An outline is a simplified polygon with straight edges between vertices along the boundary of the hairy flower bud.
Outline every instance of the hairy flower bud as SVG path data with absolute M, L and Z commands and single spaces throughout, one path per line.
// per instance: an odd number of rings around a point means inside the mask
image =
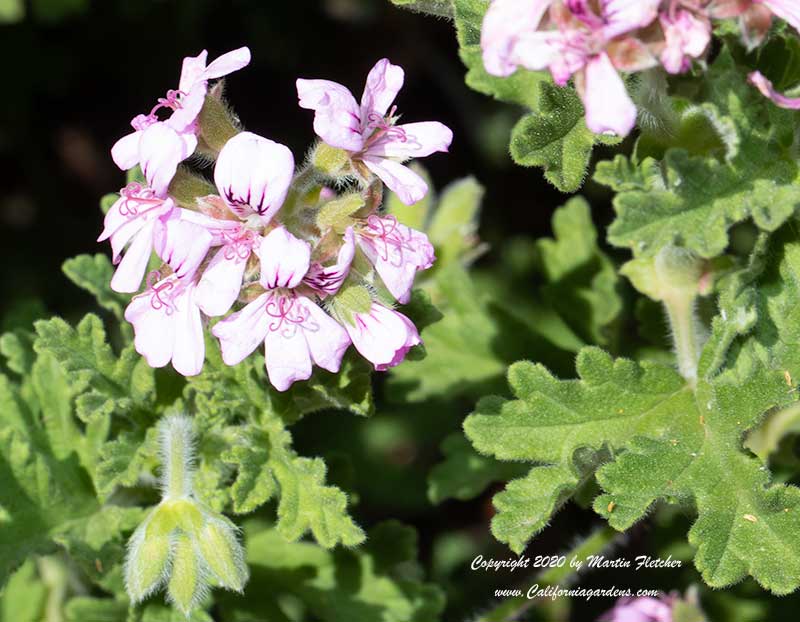
M 138 603 L 160 588 L 166 586 L 168 599 L 187 617 L 198 605 L 212 581 L 227 589 L 241 592 L 248 577 L 243 550 L 236 537 L 236 526 L 224 517 L 213 512 L 201 504 L 192 494 L 193 464 L 193 439 L 191 419 L 184 416 L 174 416 L 165 419 L 159 424 L 160 440 L 160 452 L 163 462 L 163 470 L 161 478 L 162 500 L 148 515 L 130 539 L 125 567 L 125 582 L 128 595 L 133 603 Z

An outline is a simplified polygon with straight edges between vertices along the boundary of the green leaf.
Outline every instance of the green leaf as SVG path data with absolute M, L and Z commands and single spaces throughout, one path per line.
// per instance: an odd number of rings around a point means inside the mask
M 287 543 L 275 529 L 262 529 L 247 539 L 247 560 L 251 569 L 251 578 L 242 599 L 223 595 L 225 610 L 230 612 L 230 619 L 242 622 L 267 616 L 271 620 L 287 620 L 280 613 L 279 603 L 292 595 L 300 606 L 299 619 L 312 619 L 329 622 L 437 622 L 444 608 L 444 597 L 438 587 L 423 582 L 401 569 L 413 564 L 416 554 L 416 538 L 412 529 L 393 522 L 378 525 L 370 533 L 367 545 L 357 550 L 340 549 L 329 551 L 307 542 Z
M 723 52 L 716 60 L 705 80 L 706 88 L 700 108 L 713 123 L 728 150 L 723 159 L 713 155 L 692 155 L 684 149 L 674 148 L 667 150 L 660 164 L 650 157 L 637 161 L 620 156 L 613 162 L 599 162 L 595 179 L 617 191 L 613 204 L 618 217 L 609 229 L 609 240 L 615 245 L 629 248 L 637 255 L 653 255 L 666 245 L 675 244 L 689 248 L 706 259 L 719 255 L 729 245 L 728 231 L 732 225 L 750 219 L 763 231 L 774 231 L 792 215 L 800 203 L 800 174 L 792 142 L 797 114 L 775 106 L 748 83 L 727 52 Z M 689 107 L 686 114 L 695 114 L 699 107 Z
M 575 197 L 554 213 L 552 220 L 554 239 L 542 239 L 536 242 L 540 263 L 540 269 L 548 283 L 541 288 L 542 295 L 563 318 L 588 342 L 604 345 L 612 341 L 612 329 L 622 312 L 623 304 L 620 292 L 621 284 L 613 263 L 599 248 L 597 242 L 597 232 L 592 222 L 589 204 L 582 197 Z
M 106 255 L 102 254 L 91 255 L 80 255 L 64 262 L 62 269 L 66 276 L 75 284 L 95 296 L 100 306 L 112 312 L 118 321 L 122 322 L 124 310 L 129 301 L 129 297 L 113 291 L 110 287 L 110 282 L 114 271 L 110 261 Z
M 38 579 L 34 560 L 28 560 L 11 576 L 4 590 L 0 591 L 0 622 L 39 622 L 43 619 L 43 615 L 47 594 L 47 590 L 44 584 Z
M 242 434 L 233 445 L 221 456 L 224 461 L 237 467 L 238 475 L 231 488 L 231 494 L 234 512 L 241 514 L 251 512 L 267 501 L 275 494 L 277 485 L 271 471 L 267 466 L 269 455 L 269 437 L 264 431 L 251 429 Z
M 505 481 L 522 475 L 526 469 L 524 465 L 504 463 L 478 453 L 472 448 L 462 434 L 454 433 L 446 438 L 442 445 L 444 460 L 432 469 L 428 481 L 428 497 L 432 503 L 438 504 L 445 500 L 452 498 L 464 501 L 477 497 L 492 483 L 498 481 Z
M 461 58 L 468 69 L 466 81 L 471 88 L 505 102 L 521 105 L 531 110 L 517 124 L 512 131 L 510 153 L 515 162 L 523 166 L 538 166 L 544 168 L 545 178 L 563 192 L 574 192 L 580 188 L 585 178 L 592 150 L 596 143 L 615 144 L 619 142 L 618 138 L 592 134 L 585 125 L 583 105 L 572 87 L 561 88 L 554 85 L 548 74 L 520 69 L 507 78 L 492 76 L 485 71 L 480 45 L 480 32 L 484 15 L 489 4 L 488 0 L 454 0 L 456 25 Z
M 761 283 L 757 290 L 777 307 L 765 326 L 757 326 L 755 336 L 744 339 L 749 324 L 725 314 L 715 321 L 715 332 L 725 332 L 725 323 L 735 322 L 737 338 L 727 355 L 730 363 L 721 373 L 712 365 L 693 389 L 668 365 L 615 360 L 595 347 L 580 352 L 577 362 L 579 380 L 559 381 L 541 366 L 523 362 L 510 367 L 509 380 L 516 400 L 484 399 L 464 424 L 468 436 L 479 451 L 506 460 L 526 460 L 543 464 L 534 467 L 526 480 L 516 480 L 495 499 L 499 512 L 493 523 L 494 534 L 518 552 L 577 483 L 568 470 L 581 471 L 580 452 L 608 447 L 616 459 L 597 470 L 598 483 L 607 491 L 595 500 L 594 509 L 622 531 L 643 517 L 656 500 L 696 505 L 698 517 L 688 535 L 696 549 L 695 564 L 711 587 L 724 587 L 751 575 L 764 587 L 780 595 L 796 589 L 800 581 L 800 545 L 792 535 L 800 526 L 800 491 L 794 487 L 770 483 L 768 474 L 759 461 L 742 451 L 741 438 L 767 410 L 793 400 L 781 372 L 773 369 L 798 356 L 791 335 L 786 338 L 786 348 L 772 349 L 771 370 L 760 356 L 762 339 L 787 323 L 783 305 L 798 304 L 772 298 L 781 281 L 777 278 L 772 288 Z M 790 269 L 800 269 L 800 249 L 792 249 Z M 708 347 L 718 351 L 731 341 L 712 337 Z
M 453 11 L 452 0 L 390 0 L 394 5 L 417 12 L 430 14 L 435 16 L 453 18 Z

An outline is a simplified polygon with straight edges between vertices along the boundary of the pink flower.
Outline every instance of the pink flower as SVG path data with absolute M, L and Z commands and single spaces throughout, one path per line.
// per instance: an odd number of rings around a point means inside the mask
M 496 75 L 507 75 L 510 67 L 514 65 L 538 72 L 548 67 L 556 84 L 563 87 L 574 74 L 577 89 L 586 109 L 586 125 L 595 133 L 627 135 L 635 125 L 636 109 L 617 70 L 636 71 L 653 66 L 656 61 L 642 43 L 632 37 L 620 38 L 653 22 L 658 14 L 660 0 L 601 0 L 597 5 L 586 0 L 571 0 L 551 6 L 548 20 L 543 20 L 544 8 L 542 3 L 531 4 L 530 0 L 526 0 L 526 5 L 534 18 L 524 22 L 528 27 L 522 28 L 517 20 L 519 7 L 507 0 L 495 0 L 485 19 L 484 28 L 489 27 L 489 33 L 481 40 L 487 71 Z M 595 12 L 594 6 L 599 6 L 599 13 Z M 498 49 L 502 52 L 498 63 Z
M 253 231 L 237 223 L 232 227 L 219 229 L 217 233 L 222 237 L 222 245 L 205 268 L 198 282 L 196 297 L 197 304 L 206 315 L 213 317 L 225 314 L 232 306 L 237 299 L 241 289 L 243 277 L 247 263 L 254 249 L 260 245 L 262 238 Z
M 412 347 L 421 343 L 417 329 L 406 316 L 373 301 L 370 311 L 366 313 L 355 313 L 352 324 L 345 322 L 345 328 L 358 352 L 373 364 L 376 371 L 384 371 L 399 364 Z
M 355 255 L 355 236 L 352 227 L 348 227 L 345 232 L 343 243 L 338 252 L 336 263 L 331 266 L 325 267 L 319 262 L 312 263 L 304 279 L 305 283 L 314 290 L 321 298 L 337 293 L 348 274 Z
M 788 23 L 797 30 L 800 31 L 800 4 L 795 0 L 754 0 L 755 4 L 760 4 L 769 9 L 775 15 Z
M 168 90 L 166 97 L 160 99 L 147 115 L 139 114 L 131 122 L 134 131 L 117 141 L 110 152 L 116 165 L 125 171 L 140 165 L 149 185 L 159 194 L 164 194 L 176 172 L 178 164 L 190 156 L 197 146 L 196 121 L 205 100 L 208 80 L 221 77 L 246 66 L 250 60 L 249 48 L 243 47 L 223 55 L 206 67 L 206 50 L 195 58 L 189 57 L 184 59 L 178 90 Z M 165 121 L 160 121 L 156 113 L 162 108 L 170 110 L 170 115 Z
M 286 391 L 293 382 L 310 378 L 313 364 L 334 373 L 339 370 L 343 355 L 350 343 L 350 339 L 340 325 L 308 298 L 293 292 L 276 290 L 264 293 L 238 312 L 232 314 L 215 325 L 212 332 L 220 341 L 223 360 L 228 365 L 234 365 L 245 359 L 260 343 L 264 342 L 266 367 L 270 381 L 278 391 Z
M 659 599 L 648 597 L 638 598 L 620 598 L 612 609 L 599 618 L 598 622 L 672 622 L 672 605 L 665 599 Z
M 515 61 L 515 47 L 519 40 L 537 29 L 546 11 L 555 0 L 494 0 L 489 7 L 484 18 L 481 33 L 481 46 L 483 53 L 483 61 L 487 71 L 493 75 L 506 77 L 514 73 L 520 63 Z
M 118 292 L 129 293 L 138 291 L 154 246 L 154 234 L 156 227 L 160 225 L 163 218 L 167 217 L 177 209 L 171 199 L 159 197 L 151 188 L 143 187 L 137 183 L 131 183 L 120 191 L 120 197 L 111 207 L 105 217 L 103 231 L 97 241 L 103 241 L 110 238 L 113 255 L 113 263 L 119 264 L 111 281 L 111 288 Z M 123 249 L 130 243 L 127 252 L 121 257 Z
M 205 352 L 202 319 L 195 300 L 195 286 L 191 279 L 180 279 L 173 274 L 155 283 L 156 273 L 148 280 L 148 290 L 132 299 L 125 312 L 125 319 L 133 325 L 135 334 L 134 344 L 137 352 L 143 356 L 152 368 L 163 367 L 171 361 L 176 371 L 185 376 L 191 376 L 200 373 L 203 365 Z
M 786 96 L 779 93 L 775 90 L 771 81 L 767 79 L 764 75 L 757 71 L 750 74 L 748 78 L 751 83 L 758 88 L 761 93 L 773 101 L 779 107 L 792 110 L 800 110 L 800 97 L 795 98 Z
M 373 214 L 367 218 L 364 224 L 357 229 L 357 239 L 359 247 L 373 265 L 389 291 L 402 304 L 408 303 L 415 276 L 417 271 L 430 268 L 435 260 L 434 249 L 425 234 L 399 223 L 394 216 L 383 217 Z
M 339 370 L 342 358 L 351 340 L 341 325 L 323 311 L 310 298 L 295 290 L 301 285 L 310 265 L 310 244 L 298 239 L 281 226 L 269 233 L 261 242 L 258 252 L 261 262 L 261 284 L 268 290 L 238 312 L 232 314 L 214 326 L 212 333 L 219 338 L 224 363 L 234 365 L 250 355 L 263 340 L 265 347 L 265 362 L 270 382 L 280 391 L 286 391 L 294 381 L 309 379 L 314 364 L 334 373 Z
M 689 10 L 679 9 L 673 13 L 669 12 L 660 14 L 660 20 L 665 39 L 665 46 L 661 54 L 661 63 L 667 71 L 674 74 L 685 72 L 691 67 L 691 58 L 697 58 L 703 54 L 711 40 L 711 25 L 707 18 L 697 16 Z
M 330 146 L 348 151 L 355 162 L 361 163 L 384 182 L 407 206 L 415 203 L 427 194 L 427 185 L 421 177 L 402 164 L 405 160 L 426 156 L 438 151 L 446 152 L 452 141 L 452 130 L 437 121 L 396 125 L 398 118 L 395 107 L 390 108 L 404 82 L 404 73 L 401 67 L 392 64 L 386 59 L 382 59 L 373 67 L 368 76 L 360 105 L 346 87 L 332 81 L 297 79 L 297 88 L 300 107 L 315 110 L 314 129 L 318 136 Z
M 254 214 L 258 216 L 262 224 L 267 224 L 283 204 L 292 181 L 294 172 L 294 159 L 290 150 L 283 145 L 249 132 L 241 132 L 229 140 L 221 150 L 215 167 L 214 178 L 219 191 L 231 211 L 242 219 Z

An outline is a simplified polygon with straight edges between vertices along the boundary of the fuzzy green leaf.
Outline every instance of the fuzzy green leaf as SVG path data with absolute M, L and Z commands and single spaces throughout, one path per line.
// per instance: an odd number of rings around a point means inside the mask
M 417 12 L 424 13 L 440 17 L 453 18 L 453 11 L 452 0 L 390 0 L 393 4 L 402 8 Z
M 114 271 L 110 261 L 106 255 L 97 254 L 93 256 L 87 255 L 80 255 L 64 262 L 62 269 L 66 276 L 75 284 L 95 296 L 100 306 L 112 312 L 118 321 L 122 321 L 124 310 L 129 301 L 129 297 L 113 291 L 110 287 L 110 282 Z

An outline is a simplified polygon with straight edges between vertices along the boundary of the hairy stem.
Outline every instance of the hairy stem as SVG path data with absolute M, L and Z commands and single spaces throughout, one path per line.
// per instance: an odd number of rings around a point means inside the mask
M 191 496 L 193 455 L 192 442 L 191 419 L 183 416 L 175 416 L 168 418 L 161 423 L 161 444 L 163 468 L 162 483 L 163 494 L 165 499 L 176 499 Z

